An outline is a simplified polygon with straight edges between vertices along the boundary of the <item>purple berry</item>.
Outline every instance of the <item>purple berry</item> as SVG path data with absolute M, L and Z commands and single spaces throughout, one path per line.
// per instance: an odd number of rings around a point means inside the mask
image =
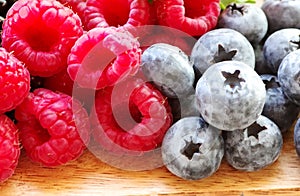
M 253 4 L 237 4 L 233 3 L 228 5 L 225 10 L 222 11 L 219 17 L 218 24 L 218 28 L 228 28 L 233 29 L 241 33 L 253 44 L 257 44 L 263 39 L 267 32 L 268 26 L 268 22 L 265 14 L 261 8 Z
M 184 96 L 194 91 L 193 85 L 195 78 L 194 70 L 192 65 L 189 60 L 188 56 L 180 49 L 178 47 L 163 43 L 154 44 L 145 50 L 142 55 L 142 71 L 149 81 L 153 81 L 156 86 L 167 96 L 172 98 L 176 98 Z
M 296 152 L 299 157 L 300 157 L 300 118 L 298 118 L 294 127 L 294 143 Z
M 171 126 L 164 138 L 162 145 L 162 158 L 165 165 L 170 172 L 181 178 L 189 180 L 196 180 L 208 177 L 217 171 L 221 163 L 224 153 L 224 142 L 221 135 L 221 131 L 208 124 L 200 117 L 187 117 L 181 119 Z
M 183 98 L 180 99 L 176 98 L 169 98 L 168 100 L 170 105 L 172 109 L 173 118 L 173 122 L 175 122 L 182 118 L 190 116 L 200 116 L 200 115 L 197 103 L 196 102 L 195 94 L 193 93 L 194 94 L 187 95 Z
M 262 5 L 262 9 L 267 17 L 269 28 L 268 33 L 272 33 L 278 30 L 286 28 L 300 28 L 300 1 L 296 0 L 265 0 Z
M 200 113 L 206 122 L 219 129 L 232 131 L 238 129 L 244 129 L 254 122 L 261 114 L 265 102 L 266 92 L 264 84 L 259 76 L 251 67 L 240 61 L 222 61 L 224 62 L 216 63 L 207 69 L 197 83 L 196 88 L 196 99 L 199 106 Z
M 300 110 L 300 107 L 298 106 L 288 99 L 286 95 L 284 94 L 282 89 L 276 76 L 267 74 L 264 74 L 260 76 L 265 84 L 267 94 L 265 103 L 262 114 L 263 115 L 267 117 L 275 123 L 279 128 L 282 134 L 288 131 L 295 121 L 296 120 Z
M 265 58 L 263 54 L 263 44 L 257 44 L 253 46 L 255 54 L 255 71 L 259 74 L 273 74 L 273 72 L 267 64 Z
M 229 60 L 234 60 L 243 62 L 254 69 L 255 63 L 255 57 L 254 50 L 247 38 L 237 31 L 227 28 L 220 28 L 222 29 L 217 29 L 210 31 L 206 33 L 198 39 L 194 46 L 192 50 L 191 56 L 191 60 L 196 68 L 203 74 L 207 68 L 209 68 L 213 64 L 224 61 Z
M 225 147 L 225 156 L 228 163 L 235 168 L 239 170 L 248 171 L 256 171 L 266 167 L 270 165 L 277 160 L 282 148 L 283 143 L 283 139 L 280 131 L 276 124 L 272 121 L 266 117 L 261 116 L 251 125 L 243 130 L 238 130 L 226 133 Z
M 299 49 L 300 39 L 300 29 L 292 28 L 288 28 L 290 29 L 282 29 L 275 32 L 270 35 L 266 40 L 263 47 L 263 53 L 267 64 L 274 74 L 277 74 L 278 69 L 281 62 L 284 57 L 291 52 L 296 50 Z
M 285 57 L 281 63 L 279 67 L 278 74 L 278 79 L 281 86 L 285 94 L 291 101 L 300 106 L 300 50 L 295 50 L 297 51 L 292 52 Z

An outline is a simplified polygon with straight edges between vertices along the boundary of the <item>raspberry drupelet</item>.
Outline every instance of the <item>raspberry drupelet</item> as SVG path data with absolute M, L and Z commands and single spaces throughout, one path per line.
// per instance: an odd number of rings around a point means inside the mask
M 220 0 L 154 0 L 154 4 L 156 9 L 158 24 L 163 25 L 178 29 L 187 33 L 193 36 L 200 36 L 212 29 L 217 25 L 218 17 L 220 14 L 221 9 L 219 4 Z
M 141 53 L 139 42 L 127 31 L 113 27 L 108 27 L 106 28 L 95 28 L 89 31 L 78 39 L 73 47 L 72 46 L 71 52 L 68 57 L 68 65 L 67 70 L 72 80 L 76 82 L 80 86 L 85 88 L 98 89 L 113 85 L 124 78 L 129 75 L 133 75 L 137 72 L 140 65 Z
M 78 158 L 83 152 L 90 139 L 90 127 L 88 115 L 85 109 L 81 105 L 81 104 L 68 95 L 60 93 L 56 93 L 50 90 L 42 88 L 38 88 L 31 93 L 29 95 L 15 110 L 15 116 L 20 133 L 20 140 L 29 158 L 35 162 L 41 163 L 44 166 L 56 166 L 61 165 Z
M 3 24 L 2 41 L 2 45 L 7 51 L 12 52 L 20 60 L 25 63 L 31 75 L 38 76 L 47 77 L 59 72 L 67 66 L 67 57 L 74 43 L 83 32 L 81 21 L 79 17 L 70 8 L 63 6 L 60 2 L 53 0 L 33 0 L 29 1 L 25 0 L 18 0 L 9 10 L 6 19 Z
M 154 15 L 152 5 L 146 0 L 87 0 L 86 6 L 86 12 L 84 20 L 86 24 L 86 29 L 89 30 L 96 27 L 109 27 L 111 26 L 128 29 L 135 27 L 152 24 Z
M 68 7 L 73 10 L 73 12 L 77 14 L 80 18 L 83 24 L 85 22 L 83 21 L 85 17 L 86 11 L 87 11 L 86 8 L 86 0 L 57 0 L 60 2 L 65 6 Z
M 114 153 L 133 152 L 137 152 L 141 153 L 153 150 L 158 147 L 159 147 L 167 130 L 171 125 L 173 119 L 170 106 L 166 97 L 149 82 L 144 82 L 141 78 L 131 77 L 115 86 L 112 86 L 96 91 L 94 107 L 90 116 L 94 139 L 103 148 Z
M 19 133 L 18 132 L 17 128 L 14 123 L 10 118 L 3 114 L 1 114 L 0 117 L 0 183 L 5 181 L 13 175 L 16 168 L 17 167 L 20 155 Z
M 16 58 L 10 53 L 7 52 L 4 48 L 0 47 L 0 87 L 1 85 L 0 92 L 0 113 L 4 113 L 12 110 L 23 101 L 28 94 L 30 89 L 30 76 L 29 72 L 23 63 Z

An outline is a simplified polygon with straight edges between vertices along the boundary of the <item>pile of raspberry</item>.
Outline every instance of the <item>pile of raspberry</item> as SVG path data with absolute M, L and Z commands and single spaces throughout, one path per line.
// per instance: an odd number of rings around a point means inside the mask
M 42 166 L 51 167 L 65 164 L 80 157 L 92 139 L 107 150 L 119 148 L 134 152 L 141 152 L 150 151 L 160 146 L 164 135 L 173 122 L 171 108 L 166 97 L 150 82 L 145 82 L 139 71 L 142 51 L 141 44 L 137 37 L 136 28 L 148 25 L 162 25 L 182 30 L 193 36 L 199 36 L 215 27 L 220 10 L 218 0 L 206 0 L 199 4 L 192 0 L 178 0 L 174 1 L 160 0 L 54 0 L 12 0 L 5 3 L 2 7 L 1 13 L 3 18 L 0 53 L 0 183 L 12 176 L 18 163 L 22 149 L 31 160 Z M 134 122 L 123 127 L 119 124 L 126 115 L 121 116 L 124 111 L 128 111 L 128 115 L 132 116 Z M 143 30 L 143 36 L 152 36 Z M 114 113 L 121 114 L 117 117 Z

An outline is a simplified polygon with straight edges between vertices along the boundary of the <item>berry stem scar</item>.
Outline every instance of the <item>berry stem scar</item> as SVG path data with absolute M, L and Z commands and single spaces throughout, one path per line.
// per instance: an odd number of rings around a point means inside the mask
M 236 71 L 232 74 L 228 72 L 223 71 L 221 72 L 222 74 L 226 79 L 224 82 L 225 85 L 229 85 L 231 88 L 238 87 L 240 88 L 241 86 L 240 82 L 244 82 L 246 81 L 242 78 L 239 78 L 240 71 L 238 70 L 234 70 Z
M 222 61 L 231 60 L 232 60 L 235 55 L 236 55 L 237 51 L 238 50 L 230 50 L 228 53 L 225 49 L 220 43 L 218 46 L 218 50 L 217 55 L 214 56 L 214 62 L 217 63 Z
M 186 156 L 190 161 L 192 158 L 195 153 L 200 153 L 199 149 L 202 144 L 200 143 L 194 143 L 192 140 L 192 137 L 191 140 L 191 141 L 187 141 L 185 140 L 186 143 L 184 149 L 183 147 L 183 151 L 182 154 Z

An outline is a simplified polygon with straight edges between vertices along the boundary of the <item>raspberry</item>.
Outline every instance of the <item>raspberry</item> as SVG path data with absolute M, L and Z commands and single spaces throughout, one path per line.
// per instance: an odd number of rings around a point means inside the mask
M 151 11 L 152 9 L 148 1 L 149 0 L 87 0 L 87 13 L 85 16 L 85 21 L 87 21 L 86 28 L 89 30 L 96 27 L 108 27 L 110 26 L 126 28 L 136 27 L 145 25 L 150 24 L 152 20 L 151 16 Z
M 189 35 L 178 30 L 172 28 L 161 26 L 151 26 L 143 28 L 149 32 L 149 34 L 144 36 L 140 36 L 138 40 L 139 40 L 143 53 L 146 49 L 154 44 L 160 43 L 164 43 L 169 44 L 175 46 L 179 48 L 184 52 L 189 55 L 191 54 L 192 48 L 195 43 L 197 40 Z
M 20 136 L 21 142 L 27 154 L 34 162 L 38 162 L 45 166 L 55 166 L 64 164 L 79 157 L 83 153 L 85 146 L 89 141 L 89 121 L 87 112 L 83 109 L 79 103 L 74 100 L 72 102 L 72 97 L 61 93 L 55 93 L 49 89 L 40 88 L 29 94 L 25 101 L 15 109 L 15 117 L 17 120 L 17 126 L 20 131 Z
M 86 5 L 86 0 L 57 0 L 65 6 L 68 7 L 73 10 L 73 12 L 77 14 L 80 18 L 83 23 L 84 17 L 85 19 Z
M 3 182 L 12 176 L 17 166 L 20 155 L 19 135 L 16 127 L 12 120 L 5 115 L 1 114 L 3 115 L 0 115 L 0 182 Z
M 7 52 L 4 48 L 0 48 L 0 84 L 1 88 L 0 89 L 0 113 L 3 113 L 12 110 L 23 101 L 29 92 L 30 86 L 30 76 L 29 72 L 25 67 L 23 63 L 16 58 L 11 54 Z
M 67 66 L 67 57 L 71 49 L 78 37 L 82 35 L 83 31 L 80 19 L 72 10 L 64 6 L 56 0 L 33 0 L 29 1 L 25 0 L 19 0 L 8 11 L 6 19 L 3 24 L 2 41 L 2 45 L 7 51 L 11 52 L 13 51 L 15 56 L 20 60 L 25 63 L 32 76 L 38 76 L 47 77 L 59 72 Z
M 95 28 L 89 31 L 78 39 L 73 47 L 72 46 L 71 52 L 68 58 L 68 66 L 67 70 L 72 80 L 77 82 L 79 86 L 89 88 L 98 89 L 114 84 L 129 74 L 135 74 L 139 68 L 141 55 L 141 50 L 138 41 L 129 33 L 113 27 L 106 28 Z
M 72 92 L 74 83 L 69 76 L 66 70 L 64 70 L 54 75 L 53 76 L 44 78 L 44 83 L 43 87 L 56 92 L 56 91 L 64 93 L 68 95 L 72 96 Z
M 63 71 L 50 77 L 43 78 L 43 88 L 45 88 L 51 90 L 55 92 L 59 92 L 64 93 L 71 96 L 80 102 L 84 107 L 86 109 L 89 111 L 93 102 L 95 91 L 92 89 L 82 88 L 80 87 L 75 83 L 71 79 L 68 74 L 66 70 L 63 70 Z
M 144 82 L 138 79 L 126 80 L 115 86 L 107 87 L 96 92 L 95 99 L 95 106 L 91 115 L 94 140 L 107 150 L 112 150 L 116 151 L 120 148 L 138 152 L 153 150 L 161 144 L 165 133 L 172 123 L 172 117 L 171 110 L 166 97 L 161 94 L 153 85 L 148 82 Z
M 159 24 L 167 26 L 181 30 L 193 36 L 198 36 L 202 35 L 216 26 L 220 12 L 219 0 L 203 0 L 199 1 L 191 0 L 153 0 L 156 8 L 157 18 Z

